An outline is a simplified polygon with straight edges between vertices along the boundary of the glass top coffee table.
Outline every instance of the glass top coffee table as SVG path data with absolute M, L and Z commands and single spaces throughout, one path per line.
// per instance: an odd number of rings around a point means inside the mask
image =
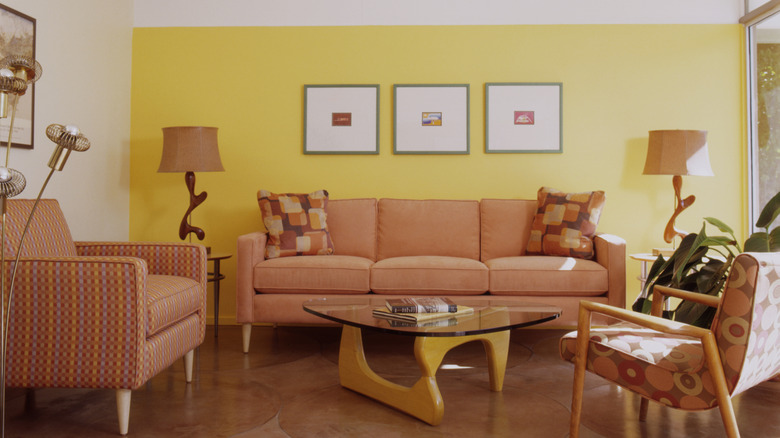
M 440 424 L 443 414 L 443 401 L 436 380 L 436 373 L 446 353 L 453 348 L 471 341 L 481 341 L 486 349 L 491 391 L 501 391 L 506 367 L 511 329 L 530 326 L 558 318 L 562 309 L 553 306 L 504 300 L 453 299 L 456 304 L 473 308 L 473 313 L 456 317 L 423 322 L 418 324 L 394 321 L 373 316 L 372 309 L 384 307 L 386 297 L 372 295 L 352 298 L 323 298 L 306 301 L 303 305 L 305 311 L 326 319 L 343 324 L 339 355 L 339 378 L 342 386 L 382 402 L 433 425 Z M 415 336 L 414 355 L 423 375 L 411 388 L 388 381 L 371 370 L 366 361 L 361 334 L 363 329 L 400 335 Z

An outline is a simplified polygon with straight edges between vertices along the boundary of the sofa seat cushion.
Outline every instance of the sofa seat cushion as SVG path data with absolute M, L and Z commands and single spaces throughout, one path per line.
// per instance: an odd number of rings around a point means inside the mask
M 608 289 L 608 270 L 594 261 L 571 257 L 541 256 L 519 256 L 492 259 L 485 262 L 490 271 L 489 292 L 494 295 L 548 295 L 595 296 L 604 294 Z
M 339 255 L 319 255 L 317 256 L 307 256 L 287 257 L 265 260 L 255 265 L 253 271 L 253 285 L 256 291 L 264 293 L 273 293 L 304 294 L 308 293 L 331 294 L 364 294 L 369 292 L 369 285 L 370 267 L 373 262 L 369 259 L 355 256 Z
M 182 320 L 198 311 L 202 301 L 204 292 L 200 287 L 199 283 L 189 278 L 167 275 L 148 275 L 146 288 L 148 317 L 147 326 L 147 335 L 151 336 L 171 325 Z
M 477 295 L 485 293 L 488 288 L 488 269 L 484 264 L 476 260 L 465 258 L 441 256 L 411 256 L 389 258 L 377 262 L 371 268 L 371 289 L 378 294 L 431 295 Z

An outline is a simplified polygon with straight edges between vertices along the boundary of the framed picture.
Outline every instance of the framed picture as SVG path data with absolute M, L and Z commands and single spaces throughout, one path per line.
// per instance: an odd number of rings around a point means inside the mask
M 486 104 L 485 141 L 485 153 L 562 153 L 562 83 L 487 83 L 485 93 Z
M 379 154 L 379 85 L 304 85 L 304 154 Z
M 395 115 L 394 122 L 394 154 L 469 154 L 469 84 L 418 85 L 410 84 L 396 84 L 394 88 Z
M 0 59 L 10 55 L 22 55 L 35 59 L 35 45 L 36 23 L 35 19 L 0 3 Z M 24 95 L 18 97 L 17 107 L 11 139 L 13 147 L 33 149 L 34 117 L 35 87 L 33 83 L 28 88 Z M 8 140 L 10 125 L 10 102 L 9 104 L 9 117 L 0 120 L 0 140 L 4 144 Z M 9 102 L 16 98 L 9 95 Z

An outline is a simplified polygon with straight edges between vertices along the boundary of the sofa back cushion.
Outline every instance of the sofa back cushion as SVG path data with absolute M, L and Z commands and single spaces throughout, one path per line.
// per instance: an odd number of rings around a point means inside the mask
M 377 199 L 330 199 L 328 206 L 328 226 L 335 250 L 335 254 L 357 256 L 376 261 L 377 251 Z
M 521 256 L 525 254 L 535 213 L 537 208 L 537 200 L 503 199 L 483 199 L 480 203 L 481 225 L 481 261 L 485 261 L 503 257 Z
M 422 255 L 460 257 L 479 260 L 480 250 L 480 229 L 479 202 L 475 200 L 424 200 L 380 199 L 378 203 L 378 260 L 394 257 Z

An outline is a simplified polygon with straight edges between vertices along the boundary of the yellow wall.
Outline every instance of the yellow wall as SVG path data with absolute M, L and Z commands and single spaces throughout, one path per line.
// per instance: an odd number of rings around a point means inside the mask
M 741 232 L 745 229 L 745 155 L 742 95 L 742 27 L 738 25 L 555 25 L 545 26 L 264 27 L 196 28 L 135 28 L 133 40 L 130 217 L 131 240 L 177 240 L 178 224 L 189 202 L 182 174 L 156 174 L 161 154 L 162 127 L 177 125 L 217 126 L 224 173 L 198 173 L 196 189 L 209 192 L 208 200 L 194 212 L 193 223 L 207 230 L 204 243 L 221 252 L 235 252 L 237 235 L 261 229 L 255 191 L 309 191 L 324 188 L 335 198 L 362 197 L 457 198 L 503 197 L 532 199 L 542 184 L 567 191 L 606 190 L 607 204 L 598 229 L 625 237 L 629 254 L 663 246 L 662 233 L 673 207 L 671 176 L 641 176 L 649 129 L 708 129 L 713 177 L 685 177 L 683 192 L 697 194 L 697 202 L 678 219 L 679 227 L 698 232 L 703 216 L 716 216 Z M 392 154 L 392 85 L 398 83 L 471 83 L 471 155 L 462 156 L 401 156 Z M 485 82 L 563 82 L 563 154 L 484 154 L 484 86 Z M 380 154 L 368 156 L 315 156 L 302 154 L 303 84 L 380 84 Z M 235 322 L 235 257 L 222 264 L 228 277 L 223 283 L 220 317 L 224 323 Z M 628 304 L 636 297 L 638 264 L 627 260 Z

